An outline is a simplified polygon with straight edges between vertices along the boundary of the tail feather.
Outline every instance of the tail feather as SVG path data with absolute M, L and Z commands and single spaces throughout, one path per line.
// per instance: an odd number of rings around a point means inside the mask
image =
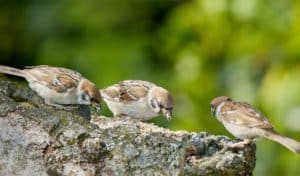
M 0 65 L 0 73 L 8 74 L 21 77 L 25 77 L 25 74 L 23 70 L 7 66 Z
M 280 144 L 284 146 L 293 152 L 300 154 L 300 142 L 299 142 L 295 140 L 284 136 L 278 133 L 273 131 L 274 132 L 266 132 L 268 133 L 264 136 L 267 138 L 274 141 L 279 143 Z

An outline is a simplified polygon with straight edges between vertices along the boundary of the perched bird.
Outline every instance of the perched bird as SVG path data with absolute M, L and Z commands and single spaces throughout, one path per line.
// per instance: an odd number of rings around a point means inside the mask
M 68 109 L 76 107 L 76 105 L 89 105 L 91 104 L 97 108 L 99 108 L 100 100 L 101 96 L 94 83 L 85 78 L 79 73 L 75 71 L 65 68 L 48 66 L 44 65 L 32 67 L 27 67 L 24 69 L 19 69 L 0 65 L 0 73 L 3 73 L 17 76 L 25 78 L 28 82 L 31 89 L 32 89 L 40 96 L 44 99 L 46 104 L 54 106 L 65 109 Z
M 100 90 L 102 96 L 107 105 L 114 115 L 115 116 L 127 116 L 136 119 L 147 120 L 159 115 L 160 111 L 169 121 L 172 117 L 173 105 L 173 100 L 171 96 L 167 90 L 154 84 L 150 82 L 137 80 L 126 80 Z
M 250 142 L 254 139 L 260 137 L 269 139 L 279 143 L 287 148 L 293 152 L 300 153 L 300 142 L 294 140 L 290 138 L 284 136 L 276 132 L 273 128 L 272 124 L 268 121 L 266 117 L 253 106 L 247 103 L 241 102 L 237 102 L 233 101 L 228 97 L 224 96 L 220 96 L 212 100 L 210 105 L 212 114 L 221 122 L 222 122 L 226 129 L 237 138 L 244 139 L 242 142 L 234 144 L 233 147 L 241 147 Z

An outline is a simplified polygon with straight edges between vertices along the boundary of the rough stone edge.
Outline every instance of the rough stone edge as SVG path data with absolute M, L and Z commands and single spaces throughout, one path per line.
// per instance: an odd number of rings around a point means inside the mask
M 0 163 L 0 175 L 4 172 L 4 166 L 12 166 L 10 171 L 15 174 L 27 172 L 38 175 L 66 175 L 73 174 L 78 175 L 82 174 L 99 175 L 125 175 L 129 174 L 140 175 L 251 175 L 255 166 L 255 145 L 251 144 L 245 148 L 236 151 L 222 150 L 224 145 L 233 142 L 226 137 L 210 135 L 206 133 L 190 133 L 183 131 L 175 131 L 175 132 L 146 123 L 128 120 L 99 117 L 94 116 L 90 123 L 81 117 L 77 111 L 69 112 L 58 110 L 43 104 L 41 99 L 32 91 L 25 86 L 8 81 L 0 80 L 0 89 L 0 134 L 1 148 L 11 152 L 15 151 L 17 155 L 9 155 L 6 161 L 13 160 L 21 154 L 21 163 Z M 146 162 L 141 159 L 149 157 L 144 155 L 143 150 L 148 150 L 149 146 L 144 147 L 133 145 L 130 141 L 126 141 L 126 137 L 131 138 L 136 137 L 133 132 L 142 134 L 152 140 L 154 146 L 158 148 L 162 146 L 170 146 L 165 142 L 170 140 L 170 143 L 178 146 L 171 149 L 176 151 L 169 155 L 168 150 L 158 154 L 162 158 L 172 156 L 173 162 L 166 159 L 166 163 L 172 163 L 167 165 L 160 163 L 162 165 L 156 165 L 152 163 L 151 167 L 140 166 Z M 108 146 L 116 140 L 119 142 L 121 137 L 125 144 L 126 150 L 121 150 L 119 144 L 115 144 L 115 146 Z M 143 154 L 143 157 L 135 156 L 134 151 L 135 147 L 138 154 Z M 111 138 L 110 134 L 117 136 L 109 141 L 105 138 Z M 118 166 L 118 160 L 123 161 L 119 164 L 124 166 Z M 5 134 L 11 134 L 5 140 Z M 115 168 L 107 166 L 108 164 L 114 165 Z M 14 170 L 13 166 L 17 166 L 22 169 L 15 168 Z M 155 144 L 156 140 L 160 145 Z

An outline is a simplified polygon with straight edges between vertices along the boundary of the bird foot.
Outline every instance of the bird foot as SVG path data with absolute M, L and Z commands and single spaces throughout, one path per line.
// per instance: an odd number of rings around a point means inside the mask
M 236 143 L 230 144 L 226 144 L 220 152 L 222 153 L 227 151 L 229 150 L 233 150 L 245 148 L 245 146 L 251 143 L 251 140 L 249 139 L 245 139 Z
M 236 143 L 230 144 L 227 146 L 230 148 L 236 148 L 240 149 L 243 148 L 250 143 L 251 143 L 251 140 L 247 139 L 245 139 L 241 141 Z

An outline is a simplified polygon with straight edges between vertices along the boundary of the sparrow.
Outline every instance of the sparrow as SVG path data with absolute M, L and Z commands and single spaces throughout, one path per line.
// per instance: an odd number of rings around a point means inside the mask
M 60 67 L 56 67 L 44 65 L 37 66 L 25 67 L 25 69 L 19 69 L 7 66 L 0 65 L 0 73 L 8 74 L 25 78 L 28 82 L 31 89 L 35 91 L 38 95 L 44 99 L 46 104 L 50 105 L 64 109 L 75 108 L 71 106 L 82 105 L 88 105 L 92 104 L 94 106 L 98 109 L 101 108 L 99 107 L 101 96 L 94 83 L 93 83 L 84 77 L 79 73 L 73 70 L 65 68 Z
M 125 80 L 100 90 L 102 97 L 104 101 L 112 112 L 114 117 L 127 116 L 134 119 L 144 120 L 148 120 L 159 115 L 161 112 L 169 121 L 172 117 L 173 105 L 173 99 L 169 92 L 165 89 L 154 84 L 150 82 L 138 80 Z
M 300 142 L 282 135 L 275 131 L 270 121 L 259 111 L 253 106 L 247 103 L 243 102 L 237 102 L 232 100 L 228 97 L 224 96 L 220 96 L 213 99 L 210 104 L 211 112 L 224 126 L 231 134 L 238 138 L 244 140 L 239 143 L 234 144 L 232 147 L 242 147 L 246 144 L 257 138 L 265 138 L 277 142 L 292 151 L 296 153 L 300 153 Z

